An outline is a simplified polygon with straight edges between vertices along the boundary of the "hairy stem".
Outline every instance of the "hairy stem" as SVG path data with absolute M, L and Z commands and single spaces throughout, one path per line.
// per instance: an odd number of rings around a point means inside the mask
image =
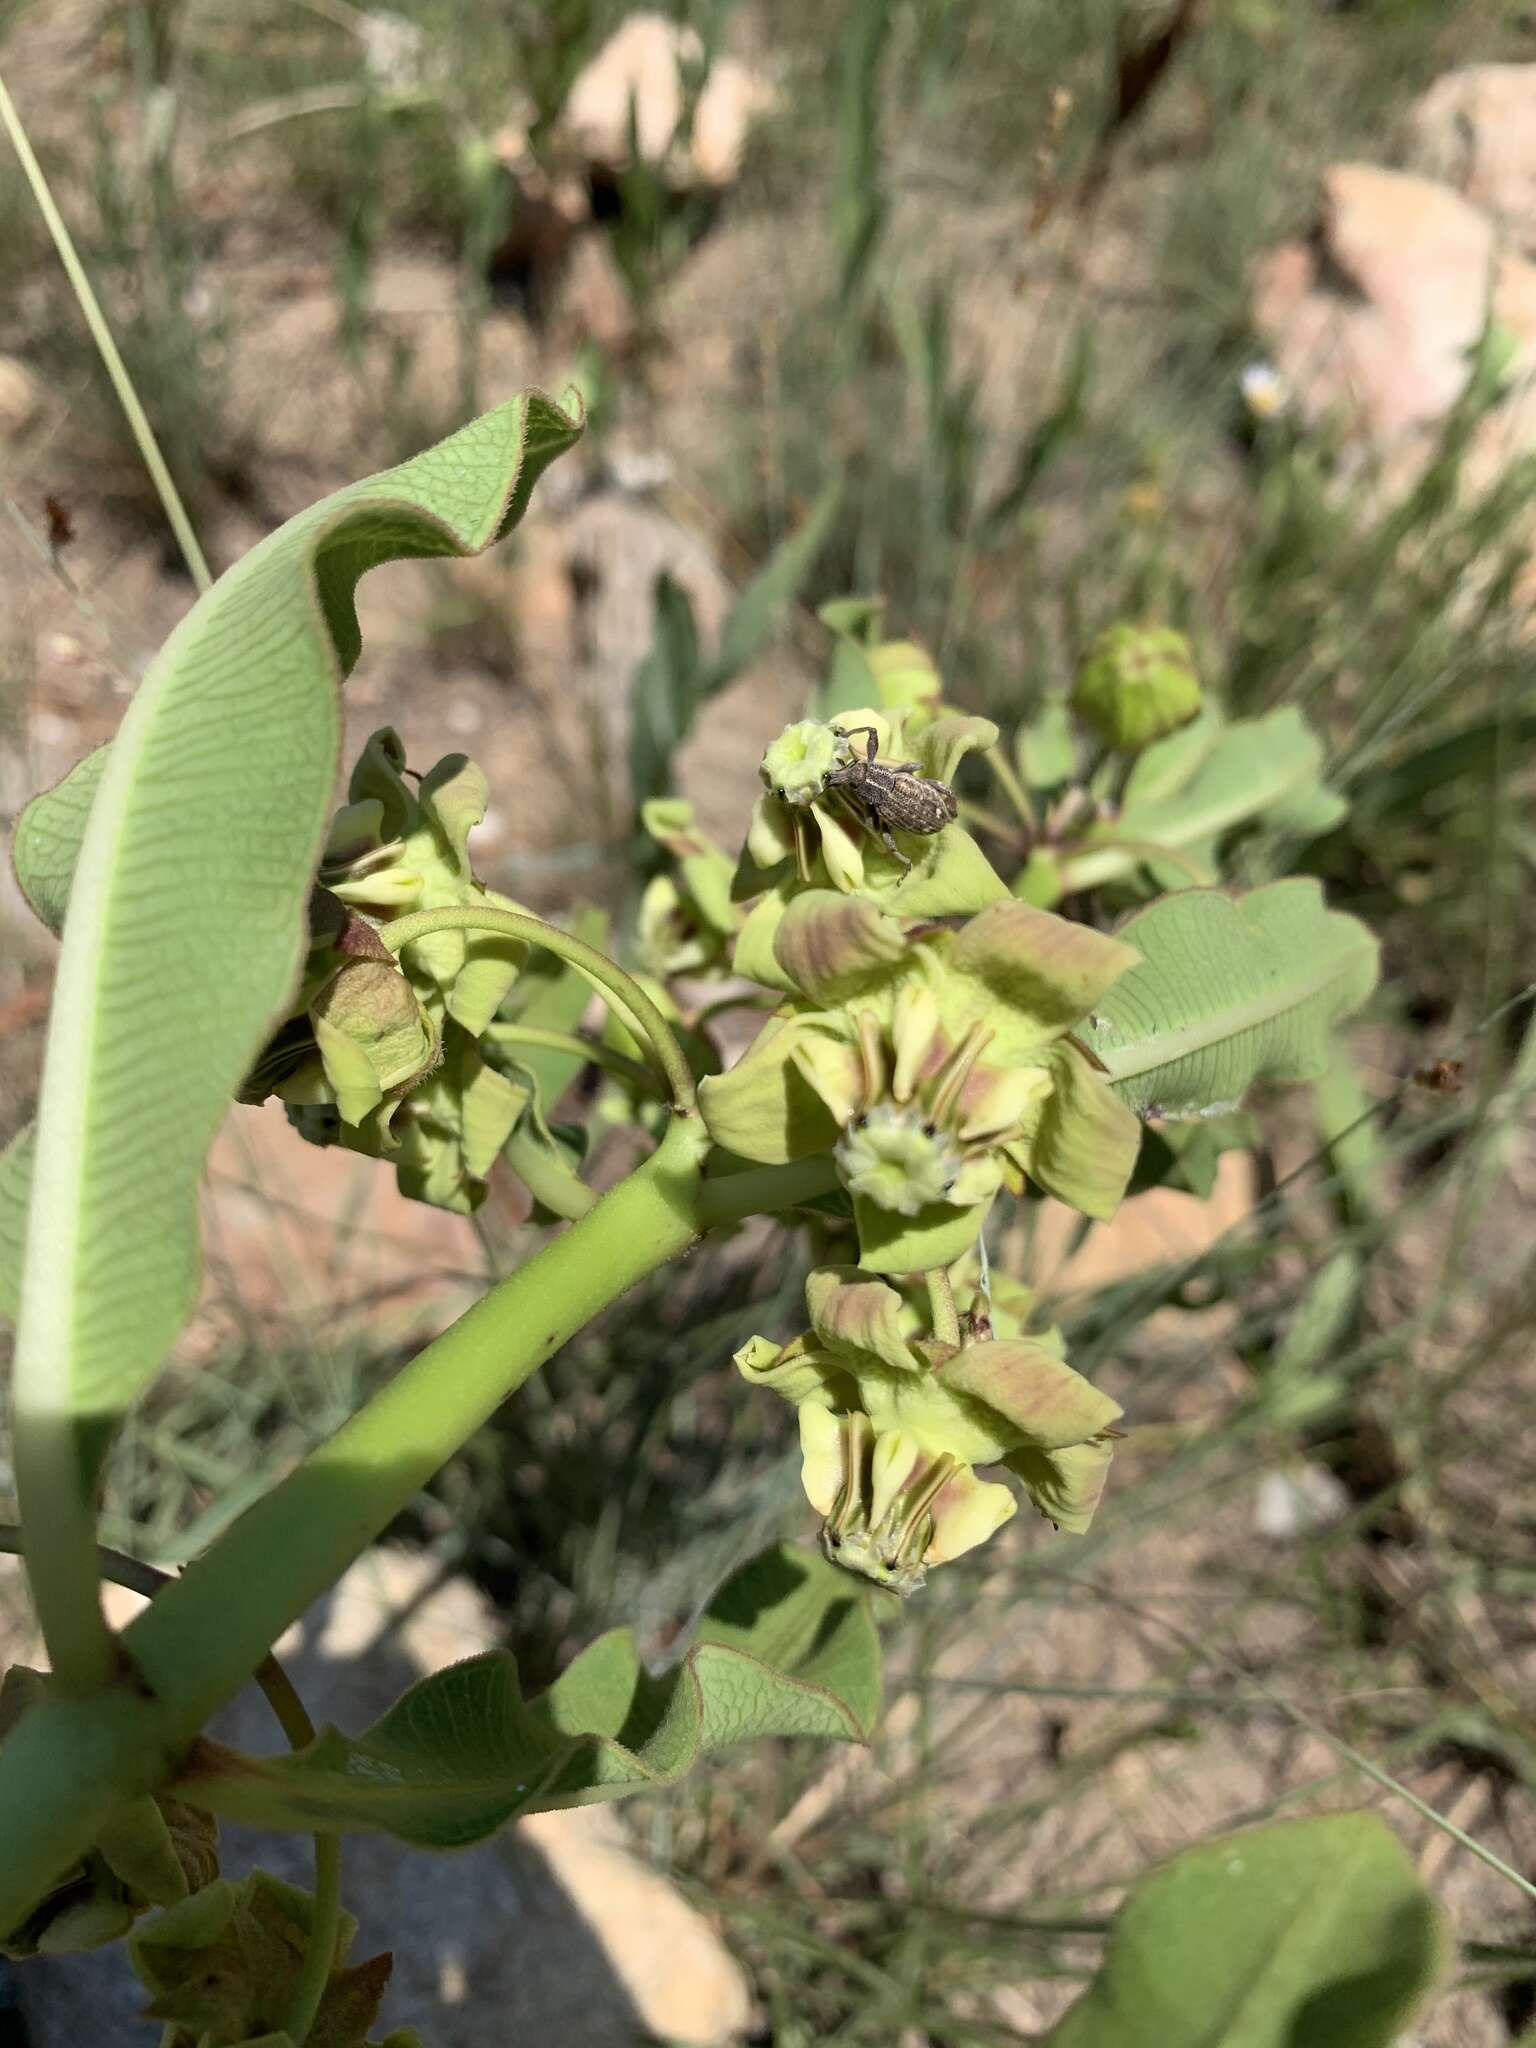
M 567 960 L 619 1006 L 621 1015 L 652 1048 L 667 1084 L 673 1109 L 686 1116 L 695 1112 L 696 1098 L 692 1073 L 666 1018 L 638 982 L 600 951 L 571 934 L 528 913 L 468 906 L 414 912 L 382 927 L 378 936 L 396 954 L 416 939 L 444 930 L 484 930 L 537 944 Z
M 961 1333 L 957 1309 L 948 1272 L 942 1268 L 933 1268 L 925 1273 L 933 1335 L 941 1342 L 958 1346 L 961 1342 Z
M 354 1417 L 234 1523 L 130 1625 L 122 1639 L 124 1677 L 87 1698 L 52 1693 L 24 1716 L 0 1749 L 0 1930 L 17 1923 L 55 1876 L 84 1852 L 106 1807 L 171 1781 L 182 1750 L 212 1711 L 240 1687 L 287 1625 L 303 1613 L 506 1398 L 566 1340 L 644 1276 L 687 1250 L 704 1231 L 810 1199 L 836 1185 L 830 1160 L 818 1159 L 701 1179 L 710 1140 L 698 1117 L 678 1117 L 651 1159 L 430 1344 Z

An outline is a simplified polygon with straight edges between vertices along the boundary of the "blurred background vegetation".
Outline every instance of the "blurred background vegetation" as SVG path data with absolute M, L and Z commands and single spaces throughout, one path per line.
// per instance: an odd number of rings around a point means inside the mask
M 1457 66 L 1536 65 L 1536 11 L 1507 0 L 770 0 L 699 0 L 666 11 L 666 63 L 579 123 L 582 74 L 635 11 L 618 0 L 12 0 L 0 5 L 0 65 L 52 179 L 215 569 L 321 492 L 401 457 L 527 382 L 583 391 L 590 436 L 502 558 L 394 572 L 363 593 L 369 650 L 348 695 L 351 736 L 393 721 L 421 764 L 463 746 L 492 776 L 484 878 L 549 914 L 634 912 L 637 799 L 671 783 L 726 842 L 744 826 L 762 743 L 799 710 L 830 653 L 815 607 L 850 592 L 885 595 L 887 631 L 930 650 L 951 700 L 1014 728 L 1066 683 L 1092 635 L 1123 617 L 1178 625 L 1230 713 L 1303 706 L 1350 815 L 1288 856 L 1382 934 L 1384 983 L 1326 1085 L 1259 1104 L 1257 1144 L 1225 1161 L 1209 1201 L 1159 1191 L 1083 1241 L 1039 1214 L 1003 1246 L 1129 1413 L 1105 1511 L 1082 1542 L 1022 1527 L 938 1578 L 891 1634 L 892 1706 L 872 1752 L 734 1758 L 639 1815 L 652 1854 L 709 1906 L 747 1966 L 773 2043 L 992 2044 L 1031 2038 L 1091 1970 L 1119 1887 L 1154 1855 L 1220 1827 L 1317 1804 L 1379 1803 L 1416 1850 L 1462 1941 L 1453 1985 L 1420 2038 L 1446 2047 L 1536 2039 L 1534 1895 L 1464 1842 L 1533 1877 L 1536 1314 L 1531 743 L 1536 727 L 1531 438 L 1487 457 L 1536 338 L 1491 312 L 1447 401 L 1419 417 L 1412 456 L 1317 402 L 1256 311 L 1255 265 L 1290 238 L 1347 308 L 1375 288 L 1368 264 L 1341 280 L 1319 182 L 1339 161 L 1424 169 L 1417 99 Z M 453 1464 L 398 1535 L 486 1589 L 530 1680 L 621 1619 L 662 1649 L 726 1568 L 803 1515 L 782 1418 L 744 1400 L 728 1355 L 748 1332 L 798 1326 L 797 1248 L 764 1228 L 693 1261 L 571 1347 Z M 197 1325 L 116 1458 L 111 1539 L 161 1562 L 186 1556 L 533 1236 L 510 1188 L 471 1221 L 402 1212 L 354 1160 L 322 1173 L 241 1111 L 210 1178 L 210 1280 Z M 0 154 L 0 802 L 7 813 L 100 738 L 191 592 L 13 160 Z M 0 907 L 0 1136 L 28 1113 L 51 971 L 47 946 L 11 896 Z M 707 646 L 759 572 L 796 596 L 771 643 L 757 624 L 711 664 L 675 659 L 680 591 Z

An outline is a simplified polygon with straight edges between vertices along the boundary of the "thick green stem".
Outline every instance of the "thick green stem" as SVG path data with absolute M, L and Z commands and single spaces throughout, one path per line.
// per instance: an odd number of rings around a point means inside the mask
M 241 1683 L 268 1646 L 322 1594 L 511 1393 L 565 1341 L 646 1274 L 683 1252 L 698 1234 L 698 1169 L 709 1140 L 696 1119 L 676 1119 L 655 1154 L 528 1264 L 496 1287 L 404 1368 L 362 1410 L 249 1510 L 124 1634 L 124 1646 L 179 1737 L 191 1737 L 213 1709 Z
M 23 1547 L 30 1597 L 47 1648 L 49 1663 L 60 1686 L 86 1696 L 111 1683 L 117 1670 L 113 1638 L 101 1609 L 93 1491 L 83 1483 L 80 1434 L 69 1416 L 48 1411 L 16 1416 L 14 1457 L 17 1490 L 23 1517 Z
M 0 1749 L 0 1929 L 16 1923 L 56 1875 L 84 1852 L 105 1807 L 170 1781 L 180 1752 L 206 1719 L 258 1667 L 272 1642 L 328 1588 L 499 1404 L 575 1332 L 647 1274 L 684 1252 L 704 1230 L 805 1201 L 836 1184 L 830 1161 L 817 1159 L 701 1180 L 700 1169 L 710 1141 L 698 1117 L 679 1117 L 652 1158 L 423 1351 L 337 1433 L 226 1530 L 209 1551 L 163 1591 L 124 1633 L 129 1675 L 89 1698 L 53 1694 L 28 1711 Z
M 341 1913 L 342 1845 L 339 1834 L 319 1832 L 314 1835 L 315 1905 L 308 1947 L 283 2028 L 295 2043 L 305 2042 L 331 1971 Z M 287 1673 L 269 1651 L 253 1676 L 295 1752 L 316 1738 L 314 1725 Z M 105 1546 L 97 1546 L 100 1576 L 152 1600 L 174 1582 L 173 1574 Z M 0 1524 L 0 1552 L 17 1555 L 23 1550 L 20 1527 Z
M 415 912 L 381 928 L 379 938 L 396 953 L 417 939 L 442 930 L 485 930 L 540 945 L 570 962 L 606 996 L 616 999 L 627 1022 L 632 1021 L 639 1035 L 650 1044 L 667 1083 L 674 1110 L 690 1115 L 697 1105 L 692 1072 L 665 1016 L 637 981 L 600 951 L 569 933 L 530 914 L 485 907 L 461 907 Z
M 725 1226 L 753 1216 L 791 1208 L 832 1191 L 839 1185 L 835 1165 L 830 1155 L 819 1156 L 785 1165 L 767 1166 L 719 1176 L 705 1182 L 699 1192 L 698 1207 L 701 1232 Z
M 952 1287 L 947 1270 L 935 1267 L 925 1273 L 930 1309 L 930 1321 L 934 1337 L 944 1343 L 959 1345 L 961 1341 L 961 1331 Z
M 56 1875 L 83 1854 L 106 1807 L 169 1782 L 180 1752 L 213 1710 L 240 1688 L 284 1629 L 311 1605 L 505 1399 L 572 1334 L 649 1272 L 686 1250 L 700 1232 L 700 1167 L 710 1141 L 698 1117 L 677 1117 L 654 1155 L 519 1272 L 502 1282 L 396 1375 L 362 1410 L 242 1516 L 123 1633 L 130 1677 L 84 1698 L 55 1692 L 26 1713 L 0 1749 L 0 1930 L 16 1924 Z

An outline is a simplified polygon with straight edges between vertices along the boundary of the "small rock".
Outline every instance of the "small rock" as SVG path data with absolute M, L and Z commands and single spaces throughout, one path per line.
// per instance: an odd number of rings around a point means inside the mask
M 1517 336 L 1516 372 L 1536 363 L 1536 269 L 1516 256 L 1496 260 L 1494 229 L 1485 216 L 1454 192 L 1423 178 L 1360 164 L 1340 164 L 1325 173 L 1318 242 L 1285 244 L 1262 260 L 1255 274 L 1252 312 L 1274 362 L 1309 424 L 1334 416 L 1380 445 L 1441 420 L 1466 387 L 1472 351 L 1492 310 Z
M 43 406 L 43 387 L 40 380 L 27 365 L 14 356 L 0 355 L 0 441 L 10 440 L 22 434 L 38 418 Z
M 558 124 L 559 146 L 593 164 L 621 172 L 630 161 L 630 106 L 633 99 L 635 140 L 645 162 L 663 163 L 678 184 L 722 187 L 734 181 L 751 121 L 773 100 L 772 89 L 760 75 L 730 55 L 715 57 L 695 110 L 690 140 L 673 145 L 684 106 L 683 71 L 702 62 L 703 46 L 695 32 L 657 13 L 639 13 L 628 17 L 573 83 Z
M 1422 167 L 1491 215 L 1519 248 L 1536 254 L 1536 64 L 1482 64 L 1459 68 L 1439 78 L 1410 109 L 1409 122 L 1415 157 Z

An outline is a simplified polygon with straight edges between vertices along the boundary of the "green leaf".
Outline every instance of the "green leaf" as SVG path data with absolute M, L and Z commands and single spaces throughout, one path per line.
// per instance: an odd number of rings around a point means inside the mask
M 1377 978 L 1379 944 L 1357 919 L 1325 908 L 1320 883 L 1305 877 L 1281 881 L 1236 898 L 1217 891 L 1190 891 L 1168 897 L 1129 918 L 1116 934 L 1143 956 L 1100 997 L 1081 1034 L 1123 1102 L 1146 1115 L 1179 1115 L 1234 1108 L 1257 1080 L 1288 1083 L 1318 1078 L 1329 1063 L 1332 1026 L 1367 997 Z
M 1262 820 L 1266 828 L 1312 838 L 1343 816 L 1345 802 L 1322 785 L 1323 745 L 1296 708 L 1287 705 L 1258 720 L 1237 722 L 1212 732 L 1204 719 L 1152 747 L 1128 779 L 1119 817 L 1094 831 L 1063 863 L 1067 887 L 1075 892 L 1125 878 L 1146 866 L 1161 886 L 1181 886 L 1193 879 L 1213 882 L 1218 878 L 1220 849 L 1233 832 Z M 1162 864 L 1147 858 L 1147 846 L 1165 847 L 1183 859 Z
M 1014 741 L 1018 773 L 1029 788 L 1039 791 L 1049 791 L 1068 781 L 1076 771 L 1078 747 L 1075 724 L 1064 693 L 1053 692 L 1046 695 L 1032 718 L 1019 728 Z
M 18 1131 L 0 1153 L 0 1313 L 14 1321 L 18 1313 L 26 1228 L 26 1216 L 35 1146 L 35 1126 L 28 1124 Z
M 1229 1151 L 1250 1149 L 1257 1141 L 1253 1119 L 1243 1112 L 1207 1115 L 1195 1121 L 1170 1123 L 1161 1129 L 1146 1128 L 1127 1194 L 1129 1198 L 1159 1187 L 1192 1194 L 1203 1201 L 1209 1197 L 1215 1185 L 1222 1155 Z
M 169 2022 L 172 2039 L 263 2048 L 289 2040 L 277 2025 L 292 2004 L 316 1920 L 312 1895 L 258 1869 L 236 1885 L 219 1879 L 144 1925 L 130 1938 L 129 1953 L 134 1969 L 153 1996 L 146 2015 Z M 386 1953 L 352 1966 L 345 1962 L 358 1927 L 351 1914 L 341 1914 L 328 1976 L 313 2020 L 304 2038 L 309 2048 L 368 2048 L 366 2037 L 388 1985 L 393 1959 Z
M 1087 1992 L 1045 2038 L 1045 2048 L 1284 2048 L 1387 2048 L 1420 2007 L 1441 1970 L 1446 1945 L 1435 1909 L 1397 1837 L 1373 1814 L 1343 1814 L 1273 1823 L 1186 1850 L 1133 1886 L 1114 1923 L 1104 1964 Z
M 354 1739 L 329 1726 L 303 1752 L 279 1758 L 251 1758 L 201 1742 L 176 1788 L 179 1797 L 218 1813 L 264 1826 L 386 1832 L 424 1847 L 449 1848 L 480 1840 L 516 1815 L 617 1797 L 636 1788 L 675 1783 L 710 1749 L 773 1734 L 865 1740 L 879 1708 L 879 1646 L 866 1599 L 850 1577 L 811 1553 L 780 1546 L 743 1567 L 717 1594 L 682 1661 L 658 1677 L 644 1671 L 631 1632 L 617 1629 L 590 1645 L 548 1691 L 531 1701 L 523 1699 L 510 1653 L 488 1653 L 449 1667 L 413 1686 L 375 1726 Z
M 208 1144 L 253 1058 L 291 995 L 306 943 L 305 905 L 333 794 L 340 719 L 338 687 L 361 652 L 353 590 L 365 571 L 393 558 L 477 553 L 514 526 L 540 473 L 581 429 L 546 398 L 514 399 L 419 457 L 329 497 L 281 527 L 228 572 L 177 627 L 145 677 L 106 756 L 82 832 L 84 778 L 24 833 L 33 888 L 56 911 L 73 864 L 39 1114 L 16 1368 L 18 1460 L 25 1486 L 29 1439 L 56 1477 L 60 1421 L 84 1441 L 87 1473 L 114 1422 L 158 1364 L 195 1299 L 198 1265 L 196 1186 Z
M 56 936 L 60 935 L 87 817 L 111 753 L 104 745 L 80 761 L 56 785 L 32 798 L 21 811 L 14 831 L 12 853 L 16 878 L 31 909 Z

